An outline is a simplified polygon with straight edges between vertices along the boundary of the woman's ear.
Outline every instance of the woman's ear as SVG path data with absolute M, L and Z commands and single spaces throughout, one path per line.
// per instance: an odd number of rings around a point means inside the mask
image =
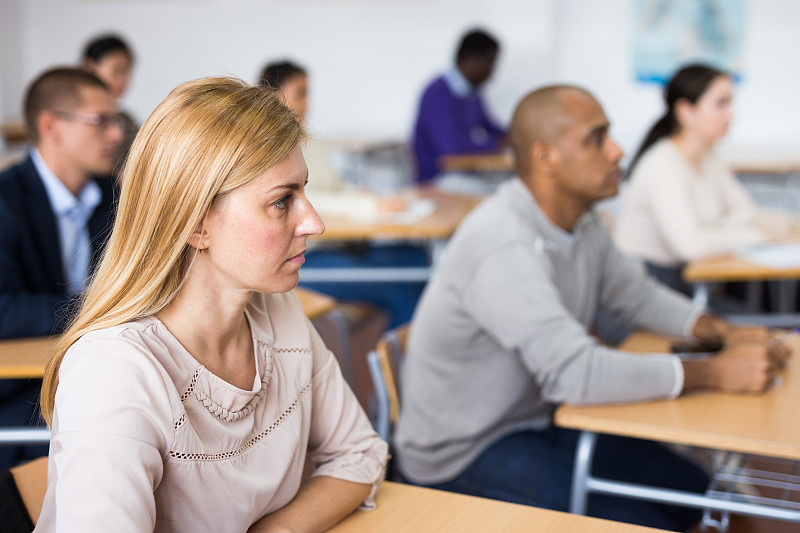
M 187 242 L 191 246 L 200 251 L 205 250 L 208 246 L 207 240 L 208 238 L 208 234 L 205 228 L 205 217 L 203 217 L 197 225 L 191 235 Z
M 674 105 L 674 116 L 680 128 L 692 123 L 694 115 L 695 106 L 685 98 L 681 98 L 676 101 Z

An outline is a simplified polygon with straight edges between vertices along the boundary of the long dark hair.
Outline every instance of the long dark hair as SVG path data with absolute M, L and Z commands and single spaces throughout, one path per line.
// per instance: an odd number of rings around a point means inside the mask
M 133 54 L 131 49 L 125 41 L 119 36 L 112 34 L 103 35 L 94 39 L 87 44 L 83 54 L 83 59 L 98 62 L 108 53 L 119 51 L 125 53 L 131 62 L 133 62 Z
M 675 113 L 676 103 L 681 100 L 685 100 L 692 104 L 696 103 L 716 78 L 729 75 L 726 72 L 704 64 L 693 64 L 684 67 L 677 71 L 666 86 L 664 92 L 664 98 L 667 108 L 666 113 L 652 126 L 635 155 L 628 169 L 627 176 L 631 175 L 635 166 L 643 154 L 655 143 L 664 137 L 670 136 L 677 131 L 679 125 Z
M 266 89 L 279 90 L 288 79 L 296 75 L 306 75 L 305 69 L 298 65 L 289 61 L 281 61 L 268 64 L 263 69 L 259 79 L 259 86 Z

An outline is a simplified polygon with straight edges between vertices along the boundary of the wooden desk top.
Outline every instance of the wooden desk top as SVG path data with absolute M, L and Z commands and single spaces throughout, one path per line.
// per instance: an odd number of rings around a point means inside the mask
M 340 137 L 336 138 L 325 138 L 321 140 L 326 146 L 347 152 L 359 154 L 369 154 L 369 153 L 383 150 L 404 149 L 407 145 L 407 140 L 403 139 L 386 137 L 382 138 L 350 137 Z
M 476 154 L 454 155 L 445 155 L 440 157 L 437 162 L 442 171 L 449 172 L 461 171 L 462 172 L 512 172 L 515 170 L 514 165 L 514 159 L 512 154 L 505 152 L 493 154 Z
M 57 336 L 23 339 L 0 340 L 0 379 L 35 379 L 43 377 L 45 364 L 57 341 Z M 312 320 L 321 316 L 333 309 L 337 303 L 334 299 L 326 295 L 298 287 L 294 290 L 300 300 L 306 315 Z
M 654 532 L 658 530 L 627 524 L 469 496 L 390 482 L 385 482 L 379 489 L 376 497 L 377 509 L 372 511 L 356 511 L 328 532 L 333 533 L 391 532 L 396 533 L 439 533 L 526 532 L 535 531 L 541 533 L 639 533 Z
M 17 122 L 12 122 L 0 123 L 0 135 L 9 143 L 26 141 L 28 138 L 27 126 L 22 120 Z
M 791 340 L 793 355 L 781 377 L 782 383 L 761 395 L 730 394 L 715 392 L 701 392 L 689 394 L 675 399 L 629 404 L 586 406 L 563 405 L 557 409 L 555 421 L 561 427 L 725 450 L 800 460 L 800 417 L 797 412 L 800 392 L 800 337 Z M 670 339 L 651 334 L 638 332 L 622 345 L 622 349 L 638 352 L 669 352 Z
M 784 268 L 777 269 L 754 264 L 732 253 L 725 254 L 701 259 L 690 262 L 683 270 L 683 278 L 689 282 L 720 281 L 742 281 L 788 279 L 800 278 L 800 267 Z
M 731 151 L 724 155 L 726 162 L 733 173 L 738 174 L 783 175 L 794 174 L 800 172 L 800 154 L 798 150 L 786 148 L 780 149 L 749 149 L 745 148 Z
M 327 241 L 340 240 L 416 239 L 427 240 L 449 238 L 463 219 L 483 198 L 477 196 L 465 195 L 431 189 L 420 189 L 414 193 L 421 198 L 428 198 L 434 200 L 436 208 L 432 214 L 417 222 L 409 225 L 396 225 L 351 221 L 341 217 L 330 216 L 323 219 L 327 230 L 321 235 L 310 239 Z
M 57 337 L 42 337 L 38 338 L 0 340 L 0 378 L 7 379 L 37 379 L 43 377 L 45 364 L 57 341 Z

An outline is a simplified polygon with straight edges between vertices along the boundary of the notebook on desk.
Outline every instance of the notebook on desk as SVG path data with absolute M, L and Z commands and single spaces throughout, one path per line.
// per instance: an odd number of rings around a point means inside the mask
M 403 211 L 382 211 L 378 213 L 376 222 L 381 224 L 394 225 L 411 225 L 429 216 L 435 212 L 436 206 L 434 199 L 418 198 L 408 200 L 406 207 Z
M 411 225 L 434 213 L 436 208 L 435 200 L 426 198 L 404 198 L 402 204 L 405 209 L 386 211 L 381 209 L 380 200 L 377 196 L 366 193 L 348 193 L 346 194 L 318 194 L 310 198 L 314 207 L 322 218 L 331 217 L 343 218 L 349 222 L 366 224 L 403 225 Z
M 781 243 L 769 243 L 761 244 L 741 249 L 737 253 L 738 256 L 754 264 L 768 268 L 781 269 L 800 267 L 800 243 L 790 242 L 785 242 Z

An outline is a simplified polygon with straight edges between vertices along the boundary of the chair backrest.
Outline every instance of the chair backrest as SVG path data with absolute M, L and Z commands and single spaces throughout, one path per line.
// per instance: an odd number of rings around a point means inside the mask
M 11 468 L 10 471 L 16 485 L 17 490 L 28 513 L 32 521 L 35 525 L 40 515 L 47 485 L 47 474 L 48 458 L 44 456 L 21 465 Z
M 398 327 L 386 333 L 378 343 L 375 350 L 368 354 L 368 363 L 376 394 L 377 405 L 376 416 L 376 428 L 380 437 L 388 442 L 391 438 L 391 432 L 399 417 L 400 401 L 397 382 L 397 378 L 405 352 L 409 327 L 407 324 Z

